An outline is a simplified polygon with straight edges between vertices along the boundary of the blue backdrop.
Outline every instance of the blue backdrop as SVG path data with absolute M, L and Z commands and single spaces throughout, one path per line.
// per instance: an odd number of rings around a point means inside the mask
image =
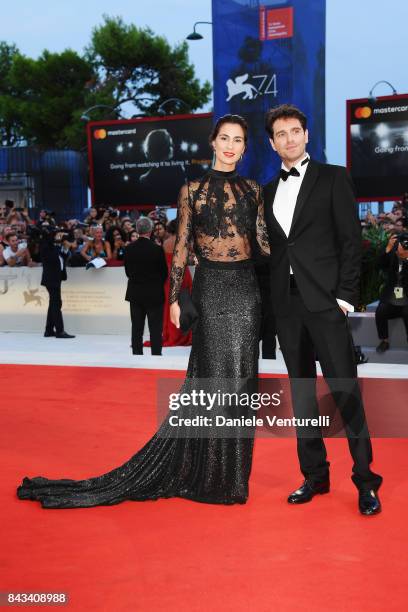
M 264 183 L 275 175 L 280 165 L 279 159 L 270 147 L 264 127 L 264 116 L 267 109 L 282 103 L 294 103 L 308 116 L 309 138 L 308 152 L 316 160 L 325 161 L 325 0 L 266 1 L 261 3 L 257 0 L 212 0 L 213 16 L 214 106 L 215 119 L 227 113 L 241 114 L 248 120 L 250 128 L 250 146 L 239 169 L 241 173 Z

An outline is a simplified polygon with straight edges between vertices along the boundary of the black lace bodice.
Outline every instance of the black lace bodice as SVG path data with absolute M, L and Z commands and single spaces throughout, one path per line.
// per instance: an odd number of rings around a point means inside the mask
M 188 258 L 189 240 L 193 240 L 195 253 L 199 257 L 215 261 L 237 261 L 252 258 L 255 239 L 262 253 L 268 255 L 270 251 L 264 216 L 262 189 L 255 181 L 243 178 L 235 172 L 222 172 L 211 169 L 205 176 L 182 187 L 178 198 L 178 227 L 170 275 L 170 304 L 177 300 Z

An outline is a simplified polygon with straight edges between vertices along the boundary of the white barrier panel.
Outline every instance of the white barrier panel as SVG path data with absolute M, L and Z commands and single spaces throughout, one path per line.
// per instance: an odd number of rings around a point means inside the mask
M 106 267 L 101 269 L 67 268 L 68 280 L 62 283 L 63 316 L 66 330 L 71 333 L 100 334 L 125 334 L 130 336 L 131 327 L 129 305 L 125 300 L 127 280 L 123 267 L 113 268 Z M 15 267 L 17 268 L 0 267 L 0 331 L 44 332 L 48 305 L 48 293 L 45 287 L 40 285 L 42 272 L 42 268 Z

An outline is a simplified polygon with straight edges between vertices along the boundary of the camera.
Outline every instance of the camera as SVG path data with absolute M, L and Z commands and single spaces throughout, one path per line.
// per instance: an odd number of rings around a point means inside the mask
M 44 223 L 40 226 L 27 226 L 27 234 L 29 238 L 33 241 L 42 242 L 50 242 L 55 240 L 55 235 L 59 232 L 65 231 L 63 229 L 57 226 L 49 225 Z M 67 239 L 68 235 L 66 233 L 63 237 L 63 240 Z
M 402 247 L 404 250 L 408 250 L 408 232 L 404 232 L 398 235 L 398 242 Z

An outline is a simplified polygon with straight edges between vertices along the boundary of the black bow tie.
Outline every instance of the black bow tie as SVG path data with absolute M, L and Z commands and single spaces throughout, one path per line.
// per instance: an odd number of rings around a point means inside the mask
M 289 170 L 291 171 L 287 171 L 282 168 L 280 170 L 280 177 L 283 181 L 287 180 L 289 176 L 292 176 L 299 177 L 300 175 L 299 171 L 294 166 Z M 308 157 L 303 160 L 301 164 L 302 166 L 308 163 L 310 158 Z
M 299 171 L 294 167 L 292 167 L 289 172 L 282 168 L 280 170 L 280 178 L 284 181 L 286 181 L 290 175 L 291 176 L 299 177 L 300 175 Z

